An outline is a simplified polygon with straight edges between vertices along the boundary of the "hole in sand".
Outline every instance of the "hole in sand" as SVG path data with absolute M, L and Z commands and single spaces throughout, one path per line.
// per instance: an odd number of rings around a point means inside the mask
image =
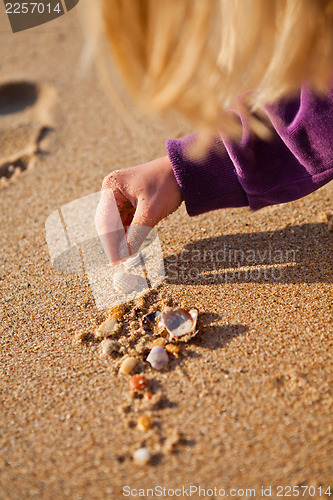
M 33 105 L 34 105 L 38 98 L 39 91 L 38 86 L 32 83 L 26 82 L 17 82 L 11 83 L 4 84 L 0 86 L 0 115 L 5 115 L 20 112 Z

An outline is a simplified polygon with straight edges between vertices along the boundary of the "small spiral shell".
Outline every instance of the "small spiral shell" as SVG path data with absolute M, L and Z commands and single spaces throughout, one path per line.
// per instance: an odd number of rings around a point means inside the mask
M 121 271 L 115 273 L 114 278 L 114 287 L 118 292 L 125 293 L 130 293 L 135 290 L 138 284 L 138 277 L 135 275 Z

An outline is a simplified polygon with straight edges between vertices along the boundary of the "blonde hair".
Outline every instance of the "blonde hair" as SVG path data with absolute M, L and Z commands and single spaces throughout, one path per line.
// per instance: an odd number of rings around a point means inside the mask
M 333 65 L 333 0 L 90 0 L 89 31 L 94 37 L 96 53 L 102 54 L 100 42 L 104 40 L 128 93 L 143 111 L 161 112 L 170 109 L 176 109 L 202 130 L 216 130 L 217 126 L 226 133 L 235 131 L 233 114 L 226 110 L 239 105 L 258 115 L 264 106 L 296 91 L 306 79 L 317 92 L 326 92 L 332 75 Z M 258 126 L 261 122 L 253 119 L 250 125 L 260 134 L 264 131 Z M 235 97 L 243 94 L 243 99 L 236 104 Z

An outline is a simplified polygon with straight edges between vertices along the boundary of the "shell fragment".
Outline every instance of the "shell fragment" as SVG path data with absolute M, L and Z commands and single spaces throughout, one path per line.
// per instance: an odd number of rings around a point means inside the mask
M 103 338 L 107 337 L 112 334 L 117 323 L 116 319 L 112 317 L 108 317 L 97 329 L 94 335 L 98 338 Z
M 192 309 L 189 311 L 179 308 L 164 312 L 161 316 L 159 322 L 159 327 L 164 328 L 169 334 L 169 341 L 174 340 L 185 341 L 185 342 L 194 337 L 198 332 L 196 329 L 196 325 L 198 316 L 198 312 L 197 309 Z
M 166 351 L 162 346 L 156 345 L 151 349 L 149 356 L 148 354 L 147 360 L 155 370 L 161 370 L 168 365 L 168 355 Z

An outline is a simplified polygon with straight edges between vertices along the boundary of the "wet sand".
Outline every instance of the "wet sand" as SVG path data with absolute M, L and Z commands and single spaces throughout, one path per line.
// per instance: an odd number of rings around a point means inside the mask
M 170 359 L 168 372 L 153 372 L 146 363 L 142 363 L 154 391 L 164 394 L 160 405 L 149 410 L 155 425 L 144 435 L 134 425 L 144 412 L 141 400 L 134 400 L 127 409 L 128 378 L 117 374 L 114 359 L 99 356 L 99 344 L 91 336 L 104 316 L 96 307 L 85 274 L 65 274 L 52 270 L 44 231 L 45 218 L 64 204 L 99 190 L 103 177 L 112 170 L 138 164 L 165 154 L 164 139 L 189 134 L 192 129 L 175 118 L 142 120 L 142 135 L 129 132 L 109 101 L 92 71 L 82 78 L 76 72 L 83 41 L 75 10 L 50 24 L 12 35 L 4 15 L 0 23 L 1 86 L 18 81 L 29 82 L 26 99 L 17 110 L 14 105 L 0 116 L 1 165 L 11 180 L 2 182 L 0 196 L 1 256 L 0 260 L 1 318 L 0 499 L 123 499 L 123 487 L 152 488 L 157 485 L 170 489 L 196 485 L 204 488 L 255 489 L 257 498 L 262 498 L 261 487 L 272 487 L 271 498 L 277 498 L 277 486 L 315 486 L 315 498 L 321 498 L 319 487 L 326 489 L 332 478 L 332 248 L 333 232 L 329 232 L 324 214 L 332 210 L 333 183 L 299 201 L 251 212 L 247 208 L 218 211 L 189 219 L 183 206 L 158 227 L 167 273 L 165 282 L 141 304 L 142 312 L 169 304 L 200 309 L 200 334 L 182 349 L 179 358 Z M 143 468 L 132 463 L 132 452 L 144 444 L 155 453 L 151 464 Z M 166 453 L 165 443 L 174 431 L 182 434 L 172 453 Z M 26 168 L 20 173 L 7 169 L 12 165 Z M 194 269 L 187 258 L 198 259 Z

